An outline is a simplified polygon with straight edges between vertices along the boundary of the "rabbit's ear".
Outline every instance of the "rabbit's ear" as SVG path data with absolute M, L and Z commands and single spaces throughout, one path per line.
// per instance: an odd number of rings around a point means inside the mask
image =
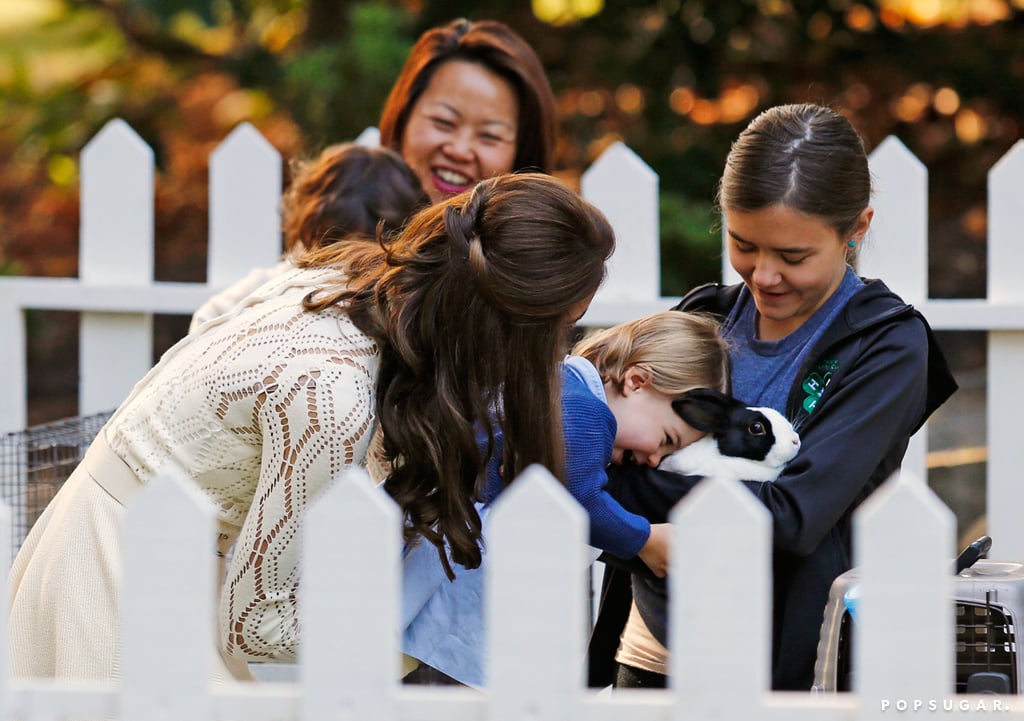
M 729 410 L 736 406 L 743 406 L 740 402 L 730 396 L 710 388 L 699 388 L 686 392 L 679 398 L 672 401 L 672 407 L 679 416 L 695 429 L 715 434 L 722 433 L 729 425 Z

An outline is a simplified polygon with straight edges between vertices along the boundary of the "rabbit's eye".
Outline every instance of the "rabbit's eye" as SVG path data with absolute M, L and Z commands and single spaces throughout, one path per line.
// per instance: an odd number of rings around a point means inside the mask
M 759 421 L 755 421 L 749 426 L 748 430 L 751 435 L 761 436 L 766 434 L 766 428 L 763 422 Z

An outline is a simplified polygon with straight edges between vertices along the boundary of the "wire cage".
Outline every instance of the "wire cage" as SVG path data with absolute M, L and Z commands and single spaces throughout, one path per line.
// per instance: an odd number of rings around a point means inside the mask
M 12 559 L 31 527 L 77 465 L 91 442 L 113 411 L 72 417 L 30 427 L 26 429 L 0 436 L 0 499 L 9 507 L 11 518 L 11 553 Z

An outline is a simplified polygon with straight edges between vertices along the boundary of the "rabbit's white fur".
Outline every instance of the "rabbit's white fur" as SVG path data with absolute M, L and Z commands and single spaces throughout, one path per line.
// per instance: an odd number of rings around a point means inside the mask
M 784 467 L 796 454 L 800 447 L 799 437 L 792 425 L 782 414 L 772 408 L 751 408 L 764 415 L 771 425 L 776 440 L 765 459 L 759 460 L 723 455 L 715 438 L 709 434 L 664 458 L 658 468 L 688 475 L 697 475 L 731 480 L 770 481 L 776 480 Z

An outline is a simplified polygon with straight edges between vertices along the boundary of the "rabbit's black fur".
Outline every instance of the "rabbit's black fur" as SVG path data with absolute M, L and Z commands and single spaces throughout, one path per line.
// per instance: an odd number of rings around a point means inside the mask
M 796 455 L 800 446 L 799 436 L 786 418 L 772 408 L 747 408 L 737 399 L 709 388 L 700 388 L 689 392 L 673 402 L 673 408 L 690 426 L 707 433 L 705 437 L 671 454 L 661 461 L 659 468 L 684 474 L 737 480 L 772 481 L 776 479 L 784 466 Z

